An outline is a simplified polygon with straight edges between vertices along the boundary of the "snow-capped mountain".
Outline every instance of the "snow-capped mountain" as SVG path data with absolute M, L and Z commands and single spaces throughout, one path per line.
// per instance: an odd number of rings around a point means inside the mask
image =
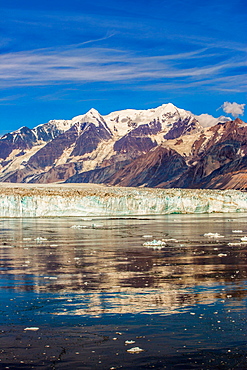
M 215 118 L 206 114 L 197 116 L 190 112 L 176 107 L 169 102 L 153 109 L 141 110 L 130 109 L 113 112 L 107 115 L 101 115 L 97 110 L 93 109 L 82 115 L 77 116 L 69 120 L 52 120 L 45 124 L 36 126 L 32 129 L 25 127 L 3 136 L 0 140 L 0 181 L 17 182 L 47 183 L 60 181 L 75 182 L 88 182 L 105 183 L 124 186 L 187 187 L 207 187 L 214 183 L 209 178 L 214 172 L 231 163 L 242 158 L 246 156 L 245 143 L 245 130 L 247 135 L 247 125 L 240 120 L 232 121 L 226 117 Z

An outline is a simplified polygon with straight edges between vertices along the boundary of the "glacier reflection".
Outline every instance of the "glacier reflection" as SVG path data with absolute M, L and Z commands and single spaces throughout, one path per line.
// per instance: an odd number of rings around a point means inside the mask
M 10 290 L 14 292 L 32 292 L 40 296 L 49 293 L 55 300 L 50 313 L 54 315 L 85 315 L 98 317 L 105 314 L 141 313 L 165 315 L 181 311 L 198 304 L 209 304 L 219 299 L 233 302 L 230 298 L 239 301 L 246 297 L 246 280 L 247 244 L 240 241 L 247 233 L 244 214 L 230 214 L 226 215 L 172 215 L 156 217 L 84 219 L 75 218 L 23 219 L 1 219 L 0 253 L 1 257 L 1 291 Z M 143 245 L 148 240 L 163 240 L 165 245 L 160 248 L 147 247 Z M 207 233 L 216 234 L 207 238 Z

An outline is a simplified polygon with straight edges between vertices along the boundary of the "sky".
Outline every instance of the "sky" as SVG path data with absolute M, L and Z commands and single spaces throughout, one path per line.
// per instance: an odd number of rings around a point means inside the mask
M 197 114 L 208 113 L 216 117 L 236 111 L 231 109 L 235 107 L 240 118 L 247 122 L 247 116 L 245 107 L 247 94 L 247 0 L 147 0 L 44 0 L 40 1 L 22 0 L 0 1 L 0 135 L 12 131 L 22 126 L 33 127 L 53 119 L 70 119 L 75 116 L 85 113 L 93 107 L 103 114 L 127 108 L 140 109 L 153 108 L 170 102 L 179 107 Z

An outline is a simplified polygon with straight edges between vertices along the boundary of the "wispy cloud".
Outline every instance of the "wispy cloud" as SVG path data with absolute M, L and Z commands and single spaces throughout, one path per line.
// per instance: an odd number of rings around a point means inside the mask
M 0 105 L 6 105 L 15 104 L 13 103 L 17 101 L 16 100 L 20 99 L 26 96 L 23 94 L 15 94 L 13 95 L 9 95 L 2 97 L 0 97 Z
M 147 56 L 139 55 L 133 52 L 110 48 L 88 47 L 78 44 L 77 46 L 71 45 L 64 48 L 51 48 L 11 53 L 7 53 L 0 55 L 0 82 L 2 87 L 29 86 L 45 86 L 54 84 L 98 82 L 120 82 L 133 83 L 139 80 L 149 83 L 152 81 L 164 83 L 174 79 L 173 83 L 180 83 L 179 79 L 187 79 L 187 83 L 207 84 L 225 76 L 231 76 L 231 70 L 247 66 L 247 62 L 245 58 L 239 59 L 229 58 L 222 62 L 212 63 L 217 54 L 212 53 L 206 48 L 190 52 L 163 55 Z M 110 34 L 104 38 L 112 37 Z

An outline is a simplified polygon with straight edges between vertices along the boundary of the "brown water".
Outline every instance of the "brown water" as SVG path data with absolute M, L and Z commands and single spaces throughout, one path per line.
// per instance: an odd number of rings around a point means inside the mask
M 175 215 L 148 217 L 85 219 L 74 218 L 20 219 L 0 219 L 0 252 L 1 256 L 0 281 L 1 302 L 0 307 L 0 368 L 19 369 L 152 369 L 247 369 L 246 331 L 247 327 L 246 302 L 247 260 L 247 241 L 240 239 L 247 236 L 246 214 L 210 215 Z M 142 350 L 134 353 L 128 351 L 135 346 Z

